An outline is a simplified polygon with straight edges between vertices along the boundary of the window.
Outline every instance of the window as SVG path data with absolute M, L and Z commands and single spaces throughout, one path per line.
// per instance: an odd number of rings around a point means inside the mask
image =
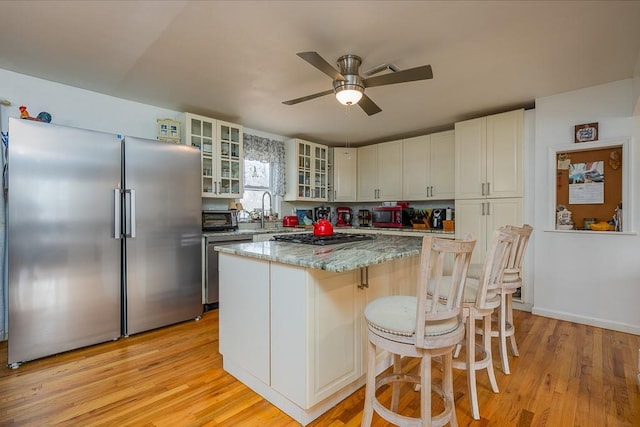
M 273 205 L 273 193 L 272 176 L 271 172 L 272 168 L 271 163 L 254 160 L 244 160 L 244 193 L 241 202 L 246 212 L 249 213 L 262 210 L 262 198 L 265 191 L 272 193 L 272 205 Z M 268 200 L 265 200 L 265 209 L 274 212 L 276 207 L 268 205 Z
M 244 194 L 240 201 L 243 205 L 245 211 L 240 215 L 240 219 L 249 219 L 251 213 L 261 213 L 263 196 L 266 190 L 271 194 L 271 202 L 269 206 L 269 200 L 265 199 L 265 210 L 269 213 L 278 213 L 281 199 L 284 193 L 284 171 L 285 165 L 284 142 L 257 136 L 245 132 L 243 136 L 244 160 Z

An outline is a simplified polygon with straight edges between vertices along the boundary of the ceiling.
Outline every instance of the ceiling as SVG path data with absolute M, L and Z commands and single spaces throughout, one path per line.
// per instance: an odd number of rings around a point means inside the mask
M 302 138 L 331 145 L 360 145 L 450 129 L 456 121 L 522 107 L 532 107 L 536 98 L 632 77 L 640 67 L 640 1 L 443 1 L 86 1 L 0 1 L 0 68 L 164 108 L 206 115 L 272 134 Z M 368 117 L 358 106 L 344 107 L 331 95 L 288 107 L 283 101 L 330 89 L 332 79 L 298 57 L 297 52 L 316 51 L 333 65 L 339 56 L 350 53 L 363 57 L 361 72 L 382 64 L 395 64 L 400 70 L 430 64 L 435 78 L 429 80 L 370 88 L 365 92 L 383 111 Z

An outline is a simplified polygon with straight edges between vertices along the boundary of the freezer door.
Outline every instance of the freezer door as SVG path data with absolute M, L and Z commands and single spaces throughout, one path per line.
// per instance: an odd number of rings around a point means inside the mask
M 9 122 L 10 140 L 9 144 L 8 243 L 9 321 L 8 363 L 12 365 L 69 350 L 118 338 L 120 334 L 120 240 L 114 239 L 114 189 L 120 185 L 121 142 L 115 135 L 13 118 Z
M 200 151 L 184 145 L 136 138 L 125 137 L 125 213 L 124 230 L 128 237 L 126 241 L 126 305 L 125 334 L 129 335 L 190 319 L 196 318 L 202 314 L 202 292 L 200 160 Z

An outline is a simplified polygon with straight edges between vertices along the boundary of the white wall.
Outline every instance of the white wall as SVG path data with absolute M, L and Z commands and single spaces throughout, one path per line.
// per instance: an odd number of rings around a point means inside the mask
M 592 233 L 562 233 L 551 231 L 550 210 L 554 209 L 555 202 L 549 194 L 550 180 L 555 180 L 555 176 L 548 176 L 548 147 L 572 143 L 573 126 L 583 123 L 599 122 L 599 140 L 606 140 L 624 136 L 631 137 L 629 166 L 633 168 L 640 168 L 640 124 L 640 118 L 632 117 L 635 104 L 632 78 L 589 88 L 542 98 L 536 100 L 535 186 L 534 279 L 534 302 L 532 313 L 631 333 L 640 334 L 640 238 L 637 233 L 640 229 L 638 202 L 640 198 L 640 184 L 637 170 L 631 173 L 630 199 L 624 203 L 636 213 L 632 219 L 632 234 L 617 235 Z M 631 210 L 626 208 L 623 214 L 628 215 Z
M 180 120 L 182 113 L 110 96 L 48 81 L 0 69 L 0 99 L 9 100 L 13 105 L 0 107 L 0 128 L 6 132 L 8 125 L 8 117 L 20 117 L 19 106 L 25 105 L 31 116 L 35 117 L 44 110 L 52 115 L 52 123 L 106 132 L 152 139 L 156 139 L 156 120 L 160 118 L 171 118 Z

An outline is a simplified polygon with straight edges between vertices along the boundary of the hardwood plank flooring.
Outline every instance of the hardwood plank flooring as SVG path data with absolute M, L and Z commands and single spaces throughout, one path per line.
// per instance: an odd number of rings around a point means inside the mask
M 218 314 L 216 310 L 205 313 L 201 321 L 191 321 L 118 340 L 29 362 L 14 370 L 7 368 L 7 341 L 0 344 L 0 426 L 297 426 L 296 422 L 222 370 L 222 358 L 218 351 Z M 640 395 L 636 381 L 640 340 L 638 336 L 541 317 L 515 310 L 516 335 L 521 357 L 510 357 L 512 375 L 502 374 L 499 360 L 494 360 L 500 393 L 494 395 L 484 372 L 478 373 L 478 397 L 482 419 L 475 421 L 470 415 L 465 371 L 454 371 L 455 397 L 459 426 L 640 426 Z M 359 426 L 363 407 L 364 387 L 314 421 L 311 426 Z M 406 388 L 399 404 L 404 414 L 416 416 L 419 412 L 418 394 Z M 416 370 L 418 366 L 415 360 L 405 360 L 405 370 Z M 388 425 L 375 414 L 373 426 Z M 390 401 L 388 390 L 381 390 L 381 400 Z M 433 377 L 441 378 L 437 367 Z M 494 355 L 499 353 L 494 339 Z

